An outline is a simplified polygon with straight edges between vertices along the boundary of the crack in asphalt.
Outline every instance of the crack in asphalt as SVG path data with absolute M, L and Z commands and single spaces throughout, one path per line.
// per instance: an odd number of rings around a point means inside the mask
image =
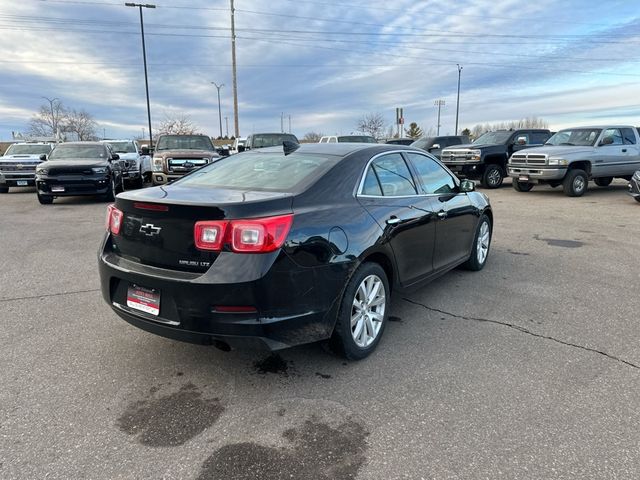
M 81 290 L 75 291 L 63 292 L 47 294 L 42 294 L 29 296 L 17 297 L 4 298 L 0 298 L 0 302 L 6 302 L 22 300 L 35 299 L 40 298 L 62 296 L 75 294 L 95 292 L 99 292 L 101 290 L 98 288 L 96 289 Z
M 459 319 L 488 323 L 504 326 L 535 337 L 549 340 L 559 344 L 576 348 L 601 355 L 610 359 L 627 365 L 636 369 L 640 369 L 640 366 L 611 354 L 592 348 L 562 340 L 549 336 L 537 333 L 519 325 L 497 320 L 465 316 L 456 314 L 425 305 L 417 301 L 402 297 L 404 301 L 424 308 L 430 311 L 435 312 Z

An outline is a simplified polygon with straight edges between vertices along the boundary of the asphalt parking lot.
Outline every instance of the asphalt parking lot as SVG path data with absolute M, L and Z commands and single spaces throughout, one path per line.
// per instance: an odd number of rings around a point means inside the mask
M 96 253 L 104 228 L 105 202 L 67 197 L 50 206 L 40 206 L 31 189 L 14 189 L 0 200 L 0 479 L 69 478 L 116 479 L 247 479 L 608 478 L 640 478 L 640 342 L 639 313 L 640 205 L 625 194 L 627 182 L 617 181 L 606 189 L 592 186 L 583 198 L 567 198 L 559 188 L 540 187 L 521 195 L 508 186 L 489 192 L 497 221 L 488 265 L 479 273 L 456 270 L 418 291 L 394 297 L 391 321 L 376 352 L 365 361 L 348 363 L 315 345 L 286 350 L 273 357 L 264 352 L 231 351 L 174 342 L 133 328 L 113 314 L 100 296 Z

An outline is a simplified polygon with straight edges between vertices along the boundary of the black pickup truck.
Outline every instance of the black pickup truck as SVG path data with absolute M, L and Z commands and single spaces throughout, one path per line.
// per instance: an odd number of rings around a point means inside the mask
M 551 132 L 546 129 L 518 129 L 516 130 L 499 130 L 485 133 L 475 140 L 472 144 L 462 145 L 446 148 L 441 153 L 441 161 L 459 177 L 479 179 L 484 188 L 499 188 L 507 174 L 507 161 L 514 152 L 528 148 L 542 145 L 551 137 Z

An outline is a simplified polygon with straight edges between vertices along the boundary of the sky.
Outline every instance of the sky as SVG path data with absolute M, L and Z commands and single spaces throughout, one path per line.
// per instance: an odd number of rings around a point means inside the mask
M 403 107 L 406 124 L 414 121 L 426 132 L 437 126 L 437 99 L 446 101 L 441 111 L 441 134 L 454 134 L 455 127 L 458 65 L 462 65 L 459 122 L 461 128 L 534 116 L 548 121 L 551 129 L 590 124 L 620 123 L 640 126 L 640 8 L 635 0 L 536 0 L 422 0 L 345 0 L 235 0 L 239 126 L 242 137 L 253 132 L 279 132 L 283 114 L 285 127 L 301 138 L 307 133 L 348 134 L 357 131 L 358 118 L 371 113 L 382 113 L 388 126 L 395 123 L 395 107 Z M 147 122 L 139 11 L 112 0 L 0 0 L 0 140 L 10 139 L 13 132 L 26 132 L 30 119 L 49 98 L 59 98 L 66 107 L 87 110 L 96 119 L 98 135 L 108 138 L 140 138 Z M 221 84 L 222 133 L 234 134 L 229 0 L 157 0 L 156 8 L 143 10 L 147 53 L 152 122 L 154 127 L 165 118 L 187 115 L 200 131 L 216 137 L 220 133 L 216 87 L 211 82 Z

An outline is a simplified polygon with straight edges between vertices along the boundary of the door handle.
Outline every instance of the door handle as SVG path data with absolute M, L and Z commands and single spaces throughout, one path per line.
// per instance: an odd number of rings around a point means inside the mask
M 443 219 L 445 219 L 447 216 L 447 212 L 443 211 L 441 211 L 437 213 L 438 218 Z
M 397 224 L 401 222 L 401 219 L 395 216 L 393 216 L 388 219 L 387 219 L 386 223 L 389 225 L 393 225 Z
M 621 152 L 626 153 L 627 151 L 627 149 L 625 148 L 621 150 L 623 151 Z

